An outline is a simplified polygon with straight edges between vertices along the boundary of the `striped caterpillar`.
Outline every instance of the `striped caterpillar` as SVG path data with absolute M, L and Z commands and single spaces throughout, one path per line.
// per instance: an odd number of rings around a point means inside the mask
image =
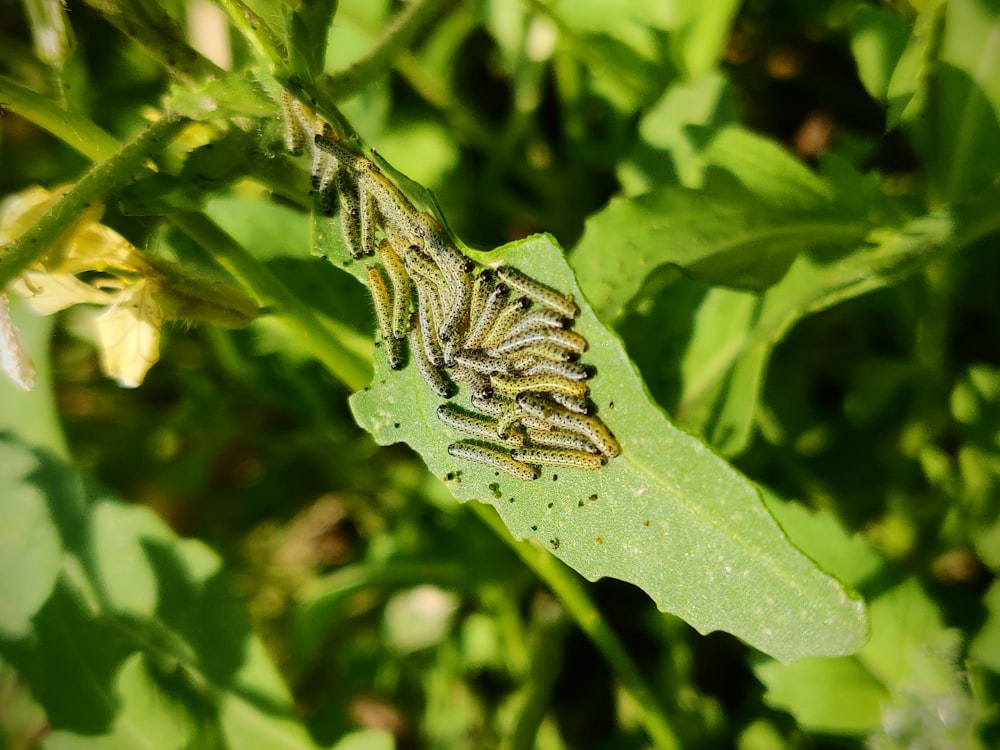
M 450 456 L 487 465 L 527 482 L 538 477 L 542 465 L 597 470 L 621 452 L 619 444 L 603 422 L 592 414 L 588 381 L 595 372 L 577 361 L 588 345 L 585 338 L 570 328 L 580 311 L 572 299 L 512 267 L 482 268 L 462 253 L 434 217 L 417 209 L 375 163 L 339 139 L 330 126 L 293 98 L 282 97 L 289 151 L 312 148 L 313 184 L 320 193 L 321 211 L 330 216 L 337 204 L 344 244 L 354 260 L 372 259 L 366 271 L 382 344 L 390 369 L 397 370 L 406 365 L 405 344 L 427 386 L 442 400 L 454 397 L 457 383 L 469 387 L 474 413 L 443 403 L 437 415 L 448 426 L 471 437 L 448 446 Z

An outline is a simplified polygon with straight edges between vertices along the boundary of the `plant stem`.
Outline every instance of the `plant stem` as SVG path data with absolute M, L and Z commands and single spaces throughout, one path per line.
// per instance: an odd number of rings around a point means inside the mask
M 60 138 L 89 158 L 101 162 L 34 226 L 0 251 L 0 290 L 18 275 L 62 233 L 88 204 L 99 203 L 109 193 L 125 184 L 148 157 L 151 143 L 165 131 L 180 127 L 182 121 L 164 120 L 153 126 L 133 144 L 124 147 L 84 116 L 62 110 L 49 100 L 0 75 L 0 96 L 11 109 Z M 304 305 L 259 262 L 203 214 L 175 214 L 168 218 L 184 232 L 204 245 L 259 301 L 275 306 L 299 343 L 312 353 L 342 382 L 354 391 L 364 387 L 371 379 L 371 364 L 348 348 Z M 94 179 L 111 179 L 94 195 Z M 67 201 L 72 196 L 77 209 L 73 214 Z M 58 209 L 59 221 L 46 218 Z M 121 160 L 127 154 L 130 160 L 123 166 Z
M 391 69 L 399 57 L 412 43 L 423 28 L 441 9 L 447 0 L 415 0 L 408 8 L 397 16 L 381 38 L 366 56 L 345 70 L 330 76 L 321 76 L 316 79 L 317 87 L 324 97 L 333 102 L 340 101 L 358 92 Z
M 110 194 L 123 187 L 147 169 L 145 163 L 179 132 L 187 120 L 166 117 L 150 126 L 135 139 L 109 158 L 95 165 L 29 228 L 16 238 L 0 249 L 0 289 L 4 288 L 44 254 L 90 207 L 104 202 Z
M 0 99 L 4 106 L 56 136 L 85 156 L 96 162 L 105 161 L 121 148 L 121 144 L 113 137 L 82 115 L 60 108 L 51 100 L 0 74 Z
M 253 46 L 260 57 L 271 62 L 272 66 L 276 65 L 286 57 L 287 52 L 283 42 L 264 20 L 241 0 L 214 0 L 247 41 Z
M 481 518 L 522 560 L 537 576 L 547 584 L 580 628 L 591 640 L 615 671 L 623 686 L 640 707 L 643 725 L 648 735 L 660 750 L 673 750 L 681 746 L 668 717 L 657 703 L 652 692 L 625 648 L 572 572 L 548 552 L 526 541 L 518 541 L 513 538 L 497 514 L 482 503 L 472 502 L 466 505 Z
M 264 306 L 273 306 L 298 344 L 313 355 L 337 378 L 352 390 L 359 390 L 369 383 L 372 377 L 371 364 L 346 347 L 340 340 L 261 263 L 246 251 L 242 246 L 204 214 L 171 214 L 170 219 L 183 232 L 200 244 Z
M 517 698 L 520 705 L 515 726 L 501 746 L 501 750 L 531 750 L 536 744 L 535 740 L 540 726 L 548 709 L 551 695 L 562 664 L 562 644 L 570 622 L 561 606 L 547 595 L 535 604 L 535 641 L 529 661 L 531 668 L 525 682 L 525 688 Z
M 183 32 L 173 18 L 166 13 L 155 0 L 84 0 L 87 4 L 102 14 L 106 20 L 136 42 L 150 55 L 176 76 L 188 81 L 201 81 L 222 76 L 225 72 L 186 43 Z

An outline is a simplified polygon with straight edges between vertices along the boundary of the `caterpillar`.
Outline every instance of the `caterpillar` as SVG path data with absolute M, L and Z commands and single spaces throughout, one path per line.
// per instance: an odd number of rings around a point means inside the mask
M 369 264 L 366 272 L 382 345 L 390 370 L 405 367 L 404 343 L 408 343 L 411 360 L 432 394 L 447 401 L 456 395 L 456 383 L 469 390 L 472 412 L 444 403 L 437 408 L 437 416 L 445 425 L 475 438 L 447 445 L 451 457 L 487 466 L 524 481 L 536 480 L 544 466 L 598 471 L 622 449 L 605 422 L 591 412 L 589 383 L 596 371 L 576 360 L 589 349 L 587 339 L 570 327 L 581 312 L 574 299 L 507 264 L 485 269 L 463 254 L 434 216 L 418 210 L 376 163 L 337 135 L 331 126 L 285 92 L 281 97 L 286 147 L 293 155 L 312 149 L 312 184 L 319 191 L 322 212 L 332 216 L 337 201 L 344 244 L 352 259 Z

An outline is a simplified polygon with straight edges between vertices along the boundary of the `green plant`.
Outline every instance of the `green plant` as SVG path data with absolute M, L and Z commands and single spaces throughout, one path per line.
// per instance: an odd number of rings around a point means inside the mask
M 208 747 L 575 746 L 813 746 L 866 739 L 873 747 L 987 747 L 996 730 L 998 514 L 996 262 L 987 251 L 1000 229 L 1000 88 L 997 3 L 952 0 L 890 9 L 857 2 L 763 6 L 627 3 L 610 19 L 603 3 L 415 1 L 399 10 L 389 3 L 95 0 L 69 18 L 59 3 L 30 0 L 0 52 L 4 148 L 0 326 L 6 370 L 27 385 L 34 357 L 38 386 L 27 395 L 3 384 L 0 453 L 0 649 L 8 745 Z M 590 394 L 623 450 L 599 471 L 559 469 L 527 483 L 447 455 L 455 436 L 434 415 L 441 402 L 411 365 L 392 372 L 372 350 L 366 262 L 354 262 L 310 191 L 309 161 L 283 155 L 279 114 L 282 91 L 306 102 L 343 137 L 358 135 L 415 208 L 447 221 L 477 264 L 505 261 L 575 299 L 582 311 L 574 329 L 589 340 Z M 731 632 L 762 654 L 720 635 L 701 639 L 615 581 L 584 585 L 578 576 L 629 581 L 698 630 Z M 747 124 L 780 134 L 779 113 L 805 103 L 791 151 Z M 93 338 L 104 372 L 137 391 L 114 390 L 92 367 L 93 350 L 62 330 Z M 60 325 L 25 314 L 25 303 L 63 313 Z M 806 136 L 834 124 L 843 131 L 811 147 Z M 733 686 L 708 673 L 743 669 Z

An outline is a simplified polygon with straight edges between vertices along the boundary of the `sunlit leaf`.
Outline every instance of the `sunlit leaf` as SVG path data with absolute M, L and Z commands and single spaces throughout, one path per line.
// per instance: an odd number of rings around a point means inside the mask
M 603 210 L 588 220 L 584 235 L 573 253 L 573 266 L 599 313 L 606 319 L 615 320 L 652 271 L 663 265 L 674 266 L 693 278 L 714 284 L 760 290 L 775 283 L 783 275 L 796 255 L 806 249 L 824 246 L 850 247 L 863 237 L 866 229 L 863 223 L 845 222 L 832 203 L 824 209 L 799 209 L 761 197 L 738 185 L 718 186 L 710 192 L 663 186 L 633 199 L 615 199 Z
M 848 22 L 851 50 L 858 68 L 858 76 L 872 97 L 884 101 L 888 98 L 889 84 L 910 35 L 909 25 L 901 14 L 892 8 L 855 3 Z
M 428 389 L 412 364 L 400 372 L 390 372 L 378 352 L 373 386 L 350 399 L 357 420 L 382 443 L 406 442 L 421 454 L 432 473 L 448 482 L 456 498 L 492 503 L 515 537 L 535 539 L 590 580 L 610 576 L 635 583 L 648 592 L 662 609 L 678 614 L 702 632 L 724 629 L 785 661 L 811 654 L 843 654 L 858 649 L 866 636 L 863 606 L 791 545 L 763 506 L 755 488 L 698 440 L 675 429 L 650 399 L 617 338 L 598 321 L 584 299 L 557 246 L 546 236 L 537 236 L 490 253 L 473 254 L 482 263 L 503 259 L 550 286 L 572 293 L 583 310 L 575 328 L 591 342 L 587 360 L 599 373 L 590 383 L 599 414 L 621 442 L 623 454 L 598 471 L 548 470 L 534 483 L 513 479 L 481 465 L 461 462 L 448 455 L 447 445 L 463 437 L 436 419 L 438 400 Z M 358 276 L 366 274 L 361 263 L 347 266 Z
M 886 700 L 887 690 L 854 658 L 835 659 L 807 659 L 788 665 L 771 662 L 755 669 L 755 673 L 767 689 L 765 700 L 772 707 L 789 711 L 802 727 L 810 731 L 836 734 L 863 735 L 872 732 L 879 726 L 881 705 Z

